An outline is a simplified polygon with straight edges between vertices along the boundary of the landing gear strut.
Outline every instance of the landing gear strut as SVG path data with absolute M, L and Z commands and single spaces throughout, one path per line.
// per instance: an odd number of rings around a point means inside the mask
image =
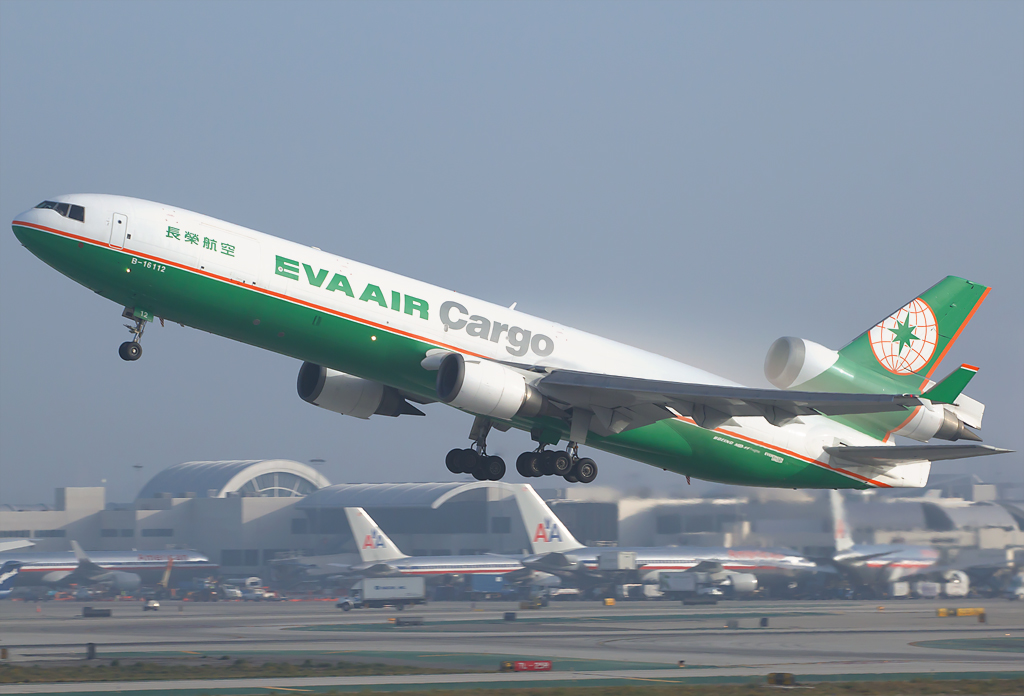
M 506 466 L 502 457 L 486 455 L 486 438 L 492 426 L 490 419 L 482 417 L 476 417 L 470 435 L 474 442 L 470 448 L 464 449 L 453 449 L 446 455 L 446 466 L 451 473 L 471 473 L 476 480 L 489 480 L 496 481 L 502 479 L 506 472 Z
M 126 308 L 123 314 L 123 316 L 134 321 L 134 326 L 130 324 L 125 324 L 125 326 L 133 336 L 133 340 L 124 342 L 119 346 L 118 353 L 122 360 L 129 361 L 136 361 L 141 357 L 142 353 L 141 339 L 147 322 L 145 319 L 135 317 L 131 309 Z

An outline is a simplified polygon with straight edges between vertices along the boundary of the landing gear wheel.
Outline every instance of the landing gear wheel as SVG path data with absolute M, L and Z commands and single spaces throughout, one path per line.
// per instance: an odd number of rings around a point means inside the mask
M 479 468 L 480 456 L 474 449 L 462 449 L 456 460 L 460 463 L 461 473 L 473 473 Z
M 540 457 L 541 453 L 535 452 L 525 452 L 518 457 L 516 464 L 517 471 L 523 476 L 528 478 L 533 477 L 539 477 L 543 475 L 540 470 Z
M 554 460 L 558 453 L 554 451 L 544 451 L 539 453 L 538 458 L 538 469 L 541 476 L 555 474 L 555 465 Z
M 478 468 L 484 472 L 486 476 L 485 480 L 497 481 L 502 479 L 506 471 L 506 465 L 502 458 L 497 456 L 482 457 Z
M 564 476 L 570 473 L 573 467 L 574 461 L 567 451 L 555 452 L 551 465 L 553 475 Z
M 575 483 L 579 482 L 575 475 L 571 473 L 563 476 L 564 479 L 569 483 Z
M 536 456 L 536 452 L 524 452 L 517 457 L 516 464 L 516 470 L 522 477 L 532 477 L 531 469 L 532 465 L 530 459 Z
M 461 460 L 463 450 L 459 449 L 451 449 L 446 456 L 445 463 L 448 470 L 452 473 L 457 474 L 462 473 Z
M 485 460 L 481 460 L 478 465 L 470 473 L 472 474 L 473 478 L 479 481 L 485 481 L 489 479 Z
M 142 352 L 142 348 L 140 343 L 133 341 L 128 341 L 123 343 L 119 346 L 118 353 L 122 360 L 129 361 L 137 361 L 141 356 Z
M 596 479 L 598 472 L 597 464 L 591 458 L 582 458 L 577 461 L 573 469 L 572 474 L 582 483 L 589 483 Z

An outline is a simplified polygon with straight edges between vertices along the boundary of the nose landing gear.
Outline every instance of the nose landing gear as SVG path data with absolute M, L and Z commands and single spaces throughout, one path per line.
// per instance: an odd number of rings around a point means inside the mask
M 136 315 L 133 308 L 125 308 L 122 316 L 133 321 L 135 325 L 129 324 L 125 324 L 125 326 L 133 336 L 132 340 L 124 342 L 119 346 L 118 353 L 122 360 L 129 361 L 136 361 L 141 357 L 142 353 L 141 339 L 148 319 Z

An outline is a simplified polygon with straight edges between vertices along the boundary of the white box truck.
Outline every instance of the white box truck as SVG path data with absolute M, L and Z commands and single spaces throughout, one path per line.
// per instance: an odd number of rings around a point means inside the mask
M 396 578 L 366 578 L 355 583 L 352 587 L 350 596 L 338 600 L 337 607 L 345 611 L 361 607 L 378 608 L 390 605 L 402 610 L 406 605 L 424 604 L 426 600 L 425 591 L 425 580 L 421 577 L 400 577 Z

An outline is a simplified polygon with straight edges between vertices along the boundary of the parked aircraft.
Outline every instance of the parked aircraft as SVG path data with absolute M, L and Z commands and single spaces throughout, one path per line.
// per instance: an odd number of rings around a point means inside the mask
M 950 276 L 879 321 L 838 352 L 804 339 L 784 337 L 771 346 L 765 363 L 766 375 L 779 390 L 747 388 L 694 367 L 503 307 L 173 206 L 120 196 L 78 194 L 54 197 L 17 216 L 12 225 L 18 239 L 41 260 L 100 295 L 122 305 L 132 338 L 118 352 L 128 362 L 140 358 L 143 330 L 156 316 L 303 360 L 296 385 L 301 398 L 322 408 L 354 417 L 424 415 L 416 405 L 440 401 L 474 415 L 470 448 L 450 450 L 445 460 L 449 471 L 497 481 L 505 475 L 505 461 L 487 453 L 488 433 L 513 427 L 530 432 L 538 447 L 517 457 L 516 468 L 522 476 L 560 475 L 570 482 L 591 482 L 598 475 L 595 460 L 578 455 L 583 444 L 689 476 L 732 484 L 802 488 L 922 487 L 927 482 L 931 461 L 993 454 L 1005 451 L 979 444 L 892 446 L 893 434 L 919 440 L 980 440 L 970 428 L 980 428 L 984 406 L 960 393 L 978 368 L 963 366 L 935 385 L 930 377 L 989 291 L 984 285 Z
M 17 580 L 17 585 L 66 585 L 78 582 L 75 578 L 100 575 L 104 573 L 119 573 L 125 575 L 113 585 L 131 585 L 131 576 L 139 577 L 143 583 L 156 583 L 162 578 L 169 560 L 173 558 L 175 577 L 204 577 L 217 574 L 220 566 L 211 562 L 203 555 L 191 550 L 156 551 L 94 552 L 84 558 L 90 571 L 80 570 L 82 562 L 75 552 L 8 552 L 0 554 L 0 564 L 9 560 L 21 561 L 23 565 Z
M 792 578 L 818 572 L 831 572 L 794 551 L 781 549 L 669 546 L 665 547 L 587 547 L 578 541 L 530 485 L 518 485 L 513 487 L 530 540 L 533 555 L 523 560 L 523 566 L 563 578 L 564 583 L 585 589 L 599 588 L 628 583 L 659 584 L 660 575 L 666 572 L 695 571 L 717 574 L 719 584 L 735 593 L 748 593 L 756 590 L 761 579 Z
M 844 574 L 856 590 L 878 596 L 886 594 L 890 583 L 901 580 L 920 579 L 948 580 L 941 574 L 953 574 L 956 582 L 969 582 L 966 573 L 941 566 L 941 553 L 935 547 L 909 544 L 854 544 L 847 519 L 843 496 L 838 490 L 829 491 L 835 544 L 834 564 L 838 570 Z
M 524 579 L 531 575 L 516 558 L 499 555 L 434 556 L 409 556 L 401 552 L 371 517 L 360 507 L 344 508 L 362 563 L 352 566 L 340 566 L 348 577 L 381 577 L 402 575 L 435 577 L 442 576 L 454 577 L 477 574 L 502 575 L 511 580 Z
M 8 597 L 13 590 L 13 586 L 16 579 L 23 564 L 18 561 L 6 561 L 0 567 L 0 599 Z

